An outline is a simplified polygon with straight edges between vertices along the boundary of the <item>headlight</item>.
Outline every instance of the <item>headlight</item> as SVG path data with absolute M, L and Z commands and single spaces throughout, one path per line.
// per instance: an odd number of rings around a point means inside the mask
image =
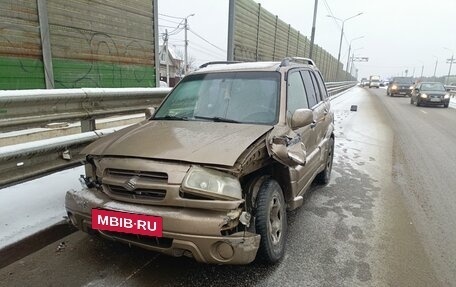
M 427 98 L 428 97 L 427 94 L 423 93 L 419 96 L 422 98 Z
M 392 89 L 394 90 L 398 88 L 397 85 L 392 85 Z
M 411 90 L 413 90 L 414 86 L 413 85 L 408 88 Z
M 445 94 L 444 97 L 446 99 L 450 98 L 450 95 L 449 94 Z
M 191 194 L 209 197 L 216 199 L 227 200 L 235 200 L 242 199 L 242 189 L 239 180 L 235 177 L 226 173 L 196 166 L 192 166 L 185 177 L 182 186 L 183 191 Z

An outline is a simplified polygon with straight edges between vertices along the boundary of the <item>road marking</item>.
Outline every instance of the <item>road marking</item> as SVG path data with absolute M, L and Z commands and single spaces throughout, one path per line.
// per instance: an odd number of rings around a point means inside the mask
M 142 266 L 140 267 L 129 275 L 125 280 L 116 286 L 117 287 L 124 286 L 127 282 L 128 281 L 139 272 L 142 270 L 153 261 L 158 257 L 159 257 L 160 254 L 155 254 L 157 255 L 152 258 Z
M 427 114 L 427 112 L 423 110 L 420 110 L 422 113 Z

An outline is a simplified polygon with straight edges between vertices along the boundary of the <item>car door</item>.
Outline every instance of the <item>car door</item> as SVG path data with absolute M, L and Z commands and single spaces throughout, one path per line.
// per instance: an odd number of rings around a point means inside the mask
M 299 109 L 309 109 L 306 89 L 305 89 L 301 74 L 299 69 L 293 69 L 288 72 L 286 83 L 287 87 L 286 111 L 287 123 L 285 126 L 276 126 L 269 136 L 268 143 L 269 141 L 268 149 L 273 158 L 289 167 L 291 177 L 295 179 L 293 186 L 294 195 L 299 195 L 308 184 L 313 174 L 311 166 L 313 166 L 313 158 L 308 156 L 314 154 L 314 140 L 312 140 L 312 124 L 294 129 L 291 128 L 291 119 L 295 111 Z
M 313 112 L 314 120 L 310 134 L 310 144 L 312 147 L 312 153 L 308 155 L 308 161 L 312 170 L 315 171 L 322 161 L 322 154 L 321 149 L 322 141 L 325 137 L 326 132 L 330 123 L 330 118 L 327 116 L 329 109 L 326 103 L 322 99 L 322 93 L 315 74 L 313 70 L 305 70 L 301 72 L 308 97 L 308 103 L 310 108 Z
M 315 129 L 316 131 L 315 138 L 316 142 L 316 146 L 319 152 L 320 164 L 325 162 L 327 153 L 327 143 L 331 135 L 333 128 L 334 115 L 331 110 L 331 106 L 327 90 L 320 72 L 318 71 L 311 71 L 311 74 L 316 78 L 317 84 L 316 89 L 320 90 L 316 93 L 320 95 L 319 101 L 317 105 L 314 109 L 314 113 L 316 116 L 316 125 Z

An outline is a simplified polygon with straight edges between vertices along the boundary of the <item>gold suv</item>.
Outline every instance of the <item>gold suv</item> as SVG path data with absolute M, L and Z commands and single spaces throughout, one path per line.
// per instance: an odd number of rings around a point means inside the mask
M 86 175 L 81 177 L 85 188 L 66 192 L 66 209 L 73 224 L 85 232 L 100 234 L 104 237 L 174 256 L 190 256 L 201 262 L 219 264 L 248 264 L 256 258 L 271 263 L 277 262 L 284 256 L 287 233 L 287 210 L 295 209 L 303 204 L 303 196 L 314 180 L 325 185 L 330 179 L 334 146 L 334 118 L 322 76 L 312 60 L 304 58 L 287 58 L 280 62 L 255 62 L 249 63 L 217 62 L 207 63 L 181 81 L 170 93 L 154 113 L 146 120 L 100 139 L 85 148 L 83 152 L 87 155 Z

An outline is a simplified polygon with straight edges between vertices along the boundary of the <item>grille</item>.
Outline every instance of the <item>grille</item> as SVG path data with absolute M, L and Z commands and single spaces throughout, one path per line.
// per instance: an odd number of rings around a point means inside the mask
M 162 172 L 140 171 L 129 170 L 119 169 L 107 169 L 107 174 L 114 177 L 130 178 L 134 176 L 140 177 L 141 179 L 157 181 L 163 182 L 167 182 L 168 178 L 167 174 Z
M 166 190 L 156 189 L 150 189 L 138 188 L 132 191 L 130 191 L 121 186 L 111 185 L 106 185 L 106 186 L 109 190 L 111 194 L 128 198 L 133 199 L 146 199 L 161 200 L 165 198 L 166 194 Z

